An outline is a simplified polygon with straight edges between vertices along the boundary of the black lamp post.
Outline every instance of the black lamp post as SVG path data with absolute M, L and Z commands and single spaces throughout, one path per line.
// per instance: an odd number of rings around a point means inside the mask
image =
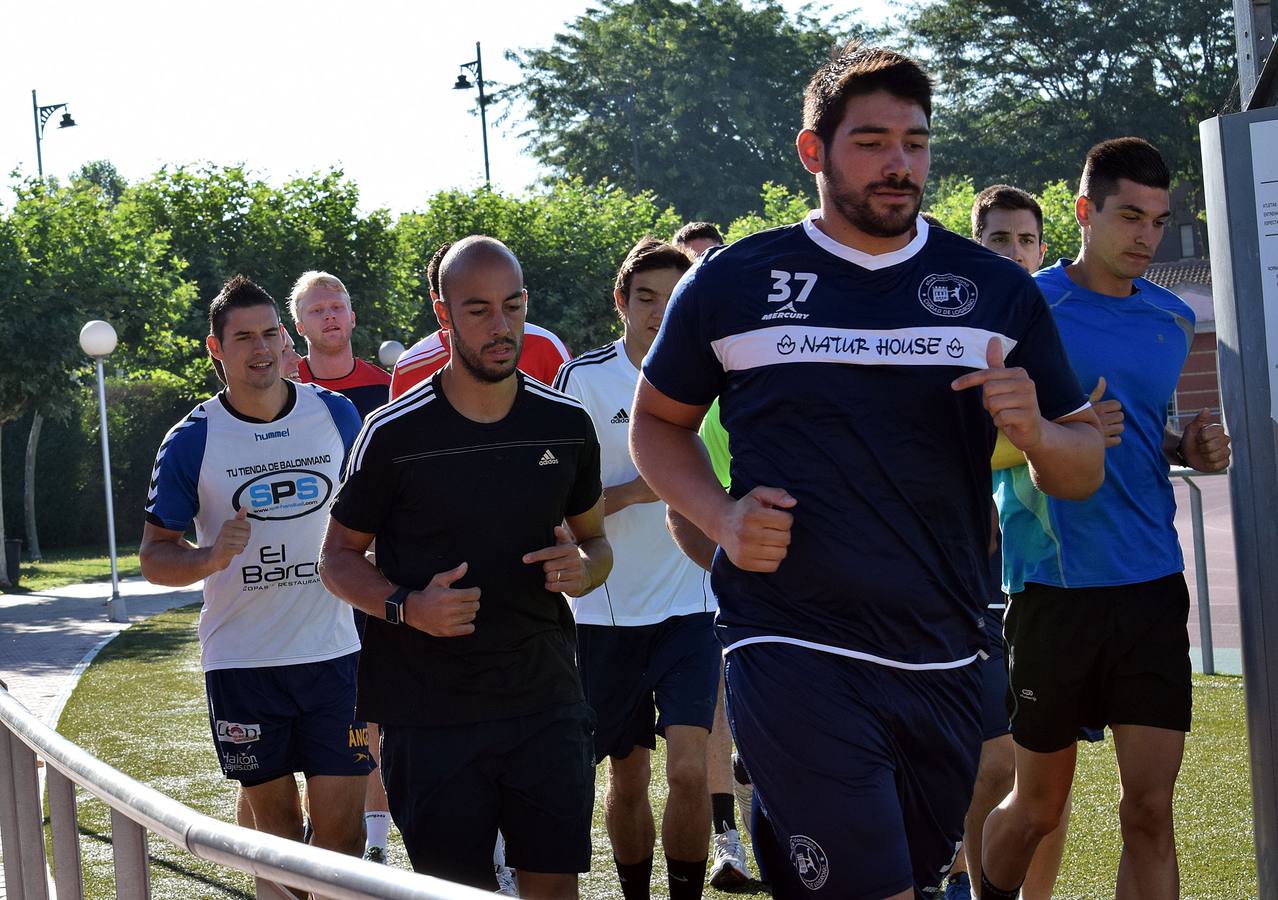
M 66 109 L 67 104 L 63 103 L 44 106 L 39 105 L 36 96 L 36 90 L 32 89 L 32 96 L 37 155 L 38 176 L 43 179 L 41 144 L 43 131 L 48 120 L 60 109 L 64 110 L 58 126 L 60 128 L 74 127 L 76 123 Z
M 484 81 L 482 71 L 482 56 L 480 48 L 480 42 L 476 42 L 476 60 L 458 65 L 462 70 L 469 69 L 475 73 L 476 83 L 472 84 L 468 78 L 465 71 L 460 72 L 454 85 L 454 90 L 468 90 L 477 85 L 478 89 L 483 147 L 485 176 L 486 184 L 490 184 L 490 175 L 486 118 L 486 106 L 487 100 L 484 89 Z

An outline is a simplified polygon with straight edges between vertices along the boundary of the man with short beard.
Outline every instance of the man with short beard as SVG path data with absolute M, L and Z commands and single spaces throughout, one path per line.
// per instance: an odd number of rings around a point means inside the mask
M 958 235 L 931 228 L 917 214 L 929 164 L 930 83 L 917 64 L 893 51 L 855 45 L 840 50 L 809 82 L 797 146 L 801 162 L 816 176 L 821 207 L 797 225 L 767 231 L 706 254 L 677 287 L 637 389 L 631 437 L 636 467 L 655 492 L 717 544 L 712 583 L 721 605 L 716 628 L 725 647 L 728 717 L 769 827 L 755 832 L 778 898 L 908 898 L 935 891 L 956 852 L 981 744 L 978 660 L 989 642 L 981 623 L 989 587 L 990 457 L 998 428 L 1026 455 L 1042 489 L 1074 499 L 1092 494 L 1103 477 L 1103 445 L 1093 411 L 1071 370 L 1044 301 L 1025 271 Z M 731 489 L 722 491 L 695 431 L 715 397 L 731 442 Z
M 604 582 L 611 568 L 612 552 L 604 536 L 599 442 L 583 404 L 517 371 L 527 304 L 520 263 L 501 242 L 478 235 L 455 243 L 441 263 L 435 313 L 453 337 L 450 362 L 427 382 L 371 414 L 353 448 L 331 517 L 321 559 L 321 577 L 335 594 L 368 614 L 357 708 L 382 726 L 382 768 L 391 811 L 415 870 L 488 890 L 497 888 L 491 851 L 499 828 L 505 837 L 507 863 L 518 871 L 520 895 L 526 898 L 575 898 L 578 873 L 589 869 L 594 783 L 593 714 L 585 702 L 576 665 L 574 621 L 563 595 L 581 596 Z M 364 556 L 376 538 L 377 566 Z

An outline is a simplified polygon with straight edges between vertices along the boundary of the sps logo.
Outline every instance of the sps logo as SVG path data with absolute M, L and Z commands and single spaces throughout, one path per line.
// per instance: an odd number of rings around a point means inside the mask
M 233 508 L 237 510 L 247 505 L 249 517 L 263 521 L 295 519 L 323 508 L 332 491 L 332 481 L 321 472 L 303 469 L 294 469 L 266 473 L 242 485 L 233 496 Z

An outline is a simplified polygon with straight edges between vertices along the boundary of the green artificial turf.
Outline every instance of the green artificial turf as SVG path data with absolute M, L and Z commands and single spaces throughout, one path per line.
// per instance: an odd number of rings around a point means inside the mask
M 126 773 L 201 812 L 232 821 L 235 786 L 220 776 L 209 733 L 195 626 L 198 606 L 167 612 L 130 628 L 110 644 L 87 670 L 63 712 L 59 730 L 76 743 Z M 1245 898 L 1257 895 L 1242 683 L 1237 677 L 1194 677 L 1195 719 L 1176 796 L 1177 839 L 1184 898 Z M 1119 847 L 1117 820 L 1117 778 L 1111 739 L 1081 748 L 1071 831 L 1056 896 L 1070 898 L 1112 897 Z M 212 898 L 252 896 L 250 877 L 206 863 L 152 835 L 150 842 L 154 898 Z M 108 808 L 82 793 L 80 818 L 87 898 L 113 897 Z M 583 877 L 581 896 L 590 900 L 621 899 L 603 821 L 604 770 L 599 769 L 593 835 L 593 871 Z M 663 858 L 658 846 L 653 896 L 666 896 Z M 663 779 L 654 776 L 653 805 L 659 819 L 665 796 Z M 393 828 L 390 864 L 408 865 Z M 664 758 L 660 746 L 653 759 L 653 773 L 663 772 Z M 707 898 L 730 896 L 707 888 Z M 756 884 L 749 893 L 764 893 Z

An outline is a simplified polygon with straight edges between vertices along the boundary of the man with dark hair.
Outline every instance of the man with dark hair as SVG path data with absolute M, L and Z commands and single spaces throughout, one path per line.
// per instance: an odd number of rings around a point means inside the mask
M 701 897 L 706 873 L 710 815 L 707 786 L 707 738 L 713 723 L 720 657 L 713 629 L 715 602 L 704 573 L 677 549 L 665 527 L 665 508 L 636 470 L 629 454 L 629 413 L 641 363 L 656 336 L 672 289 L 691 264 L 686 254 L 671 245 L 646 236 L 629 251 L 616 276 L 613 301 L 624 327 L 622 338 L 563 365 L 554 387 L 579 399 L 591 416 L 600 439 L 605 513 L 616 562 L 606 584 L 572 602 L 577 628 L 578 658 L 587 700 L 596 712 L 595 761 L 607 760 L 606 825 L 625 900 L 649 898 L 656 830 L 649 798 L 650 754 L 660 733 L 666 740 L 666 777 L 669 790 L 662 828 L 671 900 Z
M 1229 465 L 1229 438 L 1204 409 L 1182 429 L 1168 427 L 1167 411 L 1194 335 L 1194 313 L 1180 298 L 1142 278 L 1170 218 L 1169 173 L 1157 149 L 1136 137 L 1098 143 L 1087 155 L 1075 211 L 1083 234 L 1078 260 L 1063 260 L 1036 275 L 1079 377 L 1105 389 L 1107 451 L 1105 484 L 1090 499 L 1064 504 L 1039 492 L 1028 474 L 1016 468 L 997 472 L 995 493 L 1004 537 L 1004 588 L 1011 598 L 1005 620 L 1016 766 L 1015 788 L 985 824 L 983 900 L 1015 897 L 1038 842 L 1057 826 L 1072 783 L 1079 726 L 1112 728 L 1122 789 L 1119 811 L 1123 841 L 1117 897 L 1172 898 L 1180 895 L 1171 802 L 1191 716 L 1188 598 L 1174 516 L 1174 495 L 1167 475 L 1170 462 L 1213 473 Z
M 973 239 L 989 249 L 1016 262 L 1029 273 L 1035 272 L 1042 264 L 1046 248 L 1043 238 L 1043 214 L 1040 206 L 1033 196 L 1018 188 L 1003 184 L 994 184 L 982 190 L 975 199 L 971 215 L 971 230 Z
M 718 228 L 713 223 L 702 221 L 694 221 L 686 224 L 679 229 L 671 239 L 671 244 L 694 260 L 700 256 L 709 249 L 724 243 L 724 239 Z
M 370 415 L 356 444 L 329 521 L 319 574 L 336 594 L 369 614 L 359 675 L 359 712 L 381 725 L 383 773 L 392 814 L 415 870 L 489 890 L 496 887 L 491 850 L 499 828 L 505 836 L 507 861 L 518 871 L 521 896 L 532 898 L 576 897 L 577 873 L 589 869 L 593 792 L 593 714 L 584 701 L 575 659 L 574 623 L 563 594 L 578 597 L 605 582 L 613 561 L 604 533 L 598 440 L 580 402 L 517 372 L 527 301 L 520 264 L 502 243 L 478 235 L 456 243 L 442 260 L 436 314 L 452 336 L 452 357 L 429 381 Z M 364 556 L 376 538 L 377 566 Z
M 390 394 L 393 400 L 413 387 L 426 381 L 446 364 L 450 356 L 449 331 L 445 326 L 417 342 L 400 357 L 393 369 Z M 571 359 L 571 355 L 562 341 L 553 332 L 532 323 L 524 322 L 524 342 L 518 365 L 519 370 L 547 385 L 552 382 L 561 365 Z M 443 293 L 440 271 L 441 264 L 454 242 L 445 242 L 434 253 L 427 267 L 428 290 L 432 302 L 437 302 Z
M 305 774 L 316 845 L 358 856 L 361 847 L 364 783 L 373 766 L 367 751 L 364 723 L 353 718 L 358 637 L 348 609 L 319 584 L 317 562 L 332 491 L 360 425 L 357 411 L 344 396 L 280 378 L 281 327 L 273 298 L 248 279 L 236 275 L 210 304 L 208 351 L 221 364 L 226 388 L 198 406 L 168 433 L 157 454 L 140 554 L 143 575 L 153 583 L 177 587 L 204 580 L 199 635 L 213 737 L 224 775 L 241 783 L 256 829 L 300 841 L 303 829 L 295 772 Z M 197 545 L 182 537 L 194 520 Z
M 708 253 L 677 287 L 637 389 L 631 448 L 639 471 L 658 494 L 719 545 L 713 568 L 720 640 L 725 644 L 728 709 L 738 747 L 771 828 L 755 830 L 777 897 L 906 898 L 936 890 L 955 854 L 980 749 L 978 659 L 987 645 L 982 608 L 988 588 L 989 460 L 997 428 L 1026 453 L 1042 487 L 1057 495 L 1085 498 L 1102 479 L 1102 439 L 1040 296 L 1024 271 L 955 234 L 930 229 L 918 214 L 929 163 L 930 84 L 916 62 L 888 50 L 851 45 L 818 70 L 808 85 L 797 152 L 817 181 L 821 207 L 799 224 L 764 232 Z M 697 439 L 697 425 L 716 395 L 730 440 L 732 489 L 723 492 Z

